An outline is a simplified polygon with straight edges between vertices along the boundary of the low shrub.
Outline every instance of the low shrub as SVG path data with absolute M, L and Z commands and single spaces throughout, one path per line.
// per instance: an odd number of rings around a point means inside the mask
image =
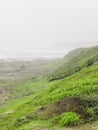
M 80 123 L 81 119 L 80 115 L 74 112 L 67 112 L 60 115 L 61 116 L 54 117 L 52 118 L 52 122 L 58 124 L 62 127 L 67 126 L 74 126 Z

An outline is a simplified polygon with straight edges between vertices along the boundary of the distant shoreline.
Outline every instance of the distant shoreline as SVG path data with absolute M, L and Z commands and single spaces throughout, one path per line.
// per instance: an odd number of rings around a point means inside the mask
M 23 60 L 29 60 L 44 59 L 54 59 L 63 58 L 65 55 L 65 53 L 46 53 L 48 52 L 44 53 L 39 53 L 29 52 L 31 53 L 25 52 L 21 52 L 17 53 L 19 52 L 12 53 L 14 52 L 10 53 L 12 52 L 8 52 L 4 53 L 0 53 L 0 60 L 20 60 L 18 61 Z

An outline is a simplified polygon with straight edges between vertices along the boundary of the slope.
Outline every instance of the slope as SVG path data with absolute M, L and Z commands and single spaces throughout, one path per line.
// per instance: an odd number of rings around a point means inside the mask
M 83 66 L 85 61 L 86 65 L 82 67 L 79 71 L 75 71 L 68 76 L 64 76 L 64 78 L 59 80 L 57 80 L 50 82 L 45 78 L 38 78 L 27 81 L 25 81 L 19 85 L 15 87 L 12 95 L 12 99 L 10 100 L 6 103 L 0 106 L 0 129 L 9 130 L 29 130 L 33 129 L 35 130 L 47 128 L 53 129 L 54 128 L 57 130 L 61 128 L 65 129 L 65 127 L 72 126 L 78 126 L 78 129 L 80 125 L 84 124 L 98 121 L 98 60 L 97 62 L 98 47 L 94 47 L 82 51 L 75 59 L 77 60 L 79 66 L 79 63 L 83 62 Z M 72 60 L 75 65 L 77 64 L 73 61 L 76 61 L 72 59 L 71 61 L 67 62 L 68 65 Z M 82 130 L 88 130 L 86 129 L 88 128 L 84 129 Z M 88 59 L 92 59 L 88 61 Z M 62 70 L 65 71 L 65 69 Z M 81 58 L 80 56 L 81 53 Z M 97 125 L 96 128 L 97 130 Z
M 49 78 L 50 81 L 54 80 L 61 79 L 72 74 L 81 70 L 82 68 L 90 66 L 95 62 L 98 61 L 98 46 L 96 46 L 94 47 L 82 49 L 77 49 L 71 52 L 66 56 L 65 56 L 63 60 L 65 60 L 65 63 L 54 72 L 52 72 L 54 73 L 50 75 Z M 69 60 L 66 59 L 70 58 L 69 59 Z
M 63 61 L 65 63 L 69 62 L 69 61 L 78 56 L 81 52 L 85 50 L 85 48 L 79 48 L 74 50 L 73 50 L 69 52 L 69 53 L 64 56 Z
M 40 90 L 36 92 L 36 94 L 25 95 L 25 96 L 21 98 L 13 99 L 12 101 L 8 102 L 7 107 L 2 112 L 0 116 L 0 123 L 1 129 L 9 130 L 24 129 L 28 128 L 28 130 L 31 129 L 44 128 L 60 127 L 58 126 L 59 124 L 61 128 L 60 122 L 59 120 L 61 115 L 67 112 L 72 112 L 72 111 L 80 115 L 83 122 L 95 121 L 98 120 L 98 63 L 96 62 L 97 63 L 91 66 L 92 67 L 85 68 L 79 72 L 74 74 L 73 75 L 58 81 L 51 82 L 47 82 L 45 78 L 42 82 L 42 79 L 39 79 L 39 83 L 38 84 L 38 80 L 33 83 L 32 81 L 32 89 L 34 93 L 34 88 L 33 90 L 34 84 L 36 89 Z M 79 104 L 72 110 L 73 107 L 79 100 Z M 79 106 L 81 106 L 81 113 L 78 108 Z M 42 89 L 43 85 L 47 88 Z M 53 122 L 55 116 L 56 118 L 56 123 L 54 120 Z M 35 122 L 36 126 L 32 126 Z M 87 116 L 89 118 L 84 118 Z M 41 90 L 43 91 L 41 93 L 40 89 Z M 72 107 L 72 103 L 73 101 L 73 105 Z M 41 85 L 40 86 L 40 87 L 37 86 Z M 26 87 L 25 90 L 26 92 Z M 62 108 L 64 109 L 59 109 Z

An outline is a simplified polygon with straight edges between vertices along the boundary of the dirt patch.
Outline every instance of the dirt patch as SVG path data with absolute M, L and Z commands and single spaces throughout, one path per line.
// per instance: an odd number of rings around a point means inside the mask
M 73 97 L 69 97 L 59 101 L 59 102 L 53 104 L 49 106 L 41 106 L 40 109 L 39 109 L 35 112 L 28 115 L 19 119 L 18 118 L 14 125 L 16 127 L 18 127 L 22 125 L 23 124 L 29 123 L 29 122 L 33 120 L 37 120 L 39 119 L 44 120 L 42 119 L 46 120 L 50 119 L 55 116 L 58 116 L 65 112 L 75 112 L 77 113 L 82 117 L 83 121 L 82 123 L 85 123 L 91 121 L 91 120 L 88 120 L 92 118 L 91 115 L 92 114 L 87 112 L 87 108 L 95 108 L 95 109 L 93 112 L 94 115 L 94 112 L 95 111 L 95 113 L 96 117 L 93 115 L 95 117 L 95 119 L 92 120 L 94 121 L 96 119 L 97 119 L 98 113 L 98 107 L 94 107 L 98 105 L 98 102 L 94 100 L 83 98 L 76 96 Z
M 0 87 L 0 105 L 3 104 L 10 99 L 10 94 L 13 90 L 12 86 L 8 86 L 4 87 Z
M 85 107 L 86 109 L 86 102 L 88 101 L 81 99 L 83 98 L 77 97 L 71 97 L 64 99 L 56 103 L 51 105 L 48 107 L 41 107 L 36 113 L 43 118 L 47 118 L 48 119 L 54 116 L 60 115 L 61 114 L 65 112 L 71 112 L 69 111 L 74 112 L 75 112 L 81 115 L 82 118 L 87 120 L 88 117 L 89 119 L 89 114 L 87 113 Z

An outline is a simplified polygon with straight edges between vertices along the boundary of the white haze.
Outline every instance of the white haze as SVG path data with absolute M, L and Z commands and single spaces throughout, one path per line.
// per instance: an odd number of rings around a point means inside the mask
M 61 57 L 65 55 L 69 50 L 80 47 L 87 47 L 91 46 L 98 45 L 98 1 L 96 0 L 1 0 L 0 3 L 0 55 L 1 59 L 6 58 L 14 58 L 25 57 L 29 58 L 33 57 Z

